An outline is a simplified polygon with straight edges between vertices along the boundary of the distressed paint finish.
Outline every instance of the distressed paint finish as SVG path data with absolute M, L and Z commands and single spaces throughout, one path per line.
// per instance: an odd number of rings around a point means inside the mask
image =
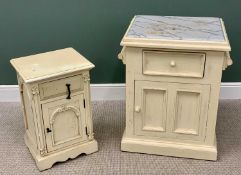
M 124 151 L 192 158 L 200 159 L 217 160 L 217 152 L 215 131 L 220 85 L 222 70 L 226 69 L 232 62 L 228 52 L 230 47 L 221 18 L 213 18 L 179 17 L 136 16 L 132 21 L 126 33 L 121 42 L 124 47 L 119 55 L 119 59 L 121 59 L 126 66 L 126 127 L 121 144 L 121 150 Z
M 97 151 L 98 149 L 97 143 L 93 136 L 93 132 L 89 84 L 89 70 L 95 66 L 71 48 L 67 48 L 42 54 L 19 58 L 11 60 L 12 66 L 16 69 L 20 90 L 22 104 L 22 108 L 24 112 L 25 131 L 25 142 L 35 160 L 39 170 L 44 170 L 52 167 L 55 162 L 61 162 L 70 158 L 74 158 L 83 153 L 89 154 Z M 68 93 L 66 84 L 70 84 L 70 99 L 67 99 Z

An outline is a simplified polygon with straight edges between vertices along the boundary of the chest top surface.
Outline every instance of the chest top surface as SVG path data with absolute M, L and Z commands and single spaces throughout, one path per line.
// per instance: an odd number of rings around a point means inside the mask
M 70 73 L 78 71 L 90 69 L 94 67 L 94 65 L 72 48 L 65 48 L 67 49 L 63 49 L 44 53 L 23 57 L 13 59 L 10 61 L 13 66 L 23 79 L 24 81 L 28 83 L 33 82 L 40 80 L 66 74 L 66 73 Z
M 210 17 L 191 17 L 169 16 L 157 16 L 139 15 L 134 17 L 122 41 L 121 45 L 139 46 L 148 47 L 150 46 L 171 47 L 167 44 L 173 44 L 174 46 L 186 48 L 191 48 L 196 46 L 206 50 L 223 50 L 227 51 L 231 49 L 230 48 L 223 23 L 220 18 Z
M 127 34 L 128 37 L 139 38 L 161 39 L 174 40 L 184 40 L 207 41 L 225 41 L 224 35 L 222 29 L 221 22 L 219 18 L 204 17 L 192 17 L 158 16 L 136 16 Z

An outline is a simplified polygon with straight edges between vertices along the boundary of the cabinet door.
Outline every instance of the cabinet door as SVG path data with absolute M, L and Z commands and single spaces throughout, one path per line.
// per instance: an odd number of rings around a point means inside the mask
M 173 137 L 183 139 L 200 140 L 204 140 L 206 128 L 209 99 L 210 86 L 208 85 L 191 84 L 171 83 L 174 91 L 174 98 L 170 99 L 172 101 L 173 106 L 169 106 L 173 113 L 171 130 L 172 130 Z
M 134 115 L 134 119 L 135 135 L 150 136 L 159 137 L 166 133 L 166 129 L 167 110 L 168 98 L 168 92 L 167 94 L 168 84 L 166 83 L 157 82 L 141 81 L 136 81 L 135 84 L 135 98 Z
M 60 148 L 69 146 L 78 143 L 85 141 L 87 138 L 85 130 L 86 123 L 85 118 L 85 111 L 83 102 L 84 98 L 83 99 L 83 94 L 79 94 L 81 95 L 72 96 L 71 99 L 63 99 L 43 104 L 42 105 L 44 123 L 46 136 L 46 140 L 48 152 L 53 151 Z

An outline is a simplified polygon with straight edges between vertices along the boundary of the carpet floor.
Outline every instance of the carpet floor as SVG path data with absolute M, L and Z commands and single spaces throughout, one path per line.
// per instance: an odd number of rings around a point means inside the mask
M 241 100 L 221 100 L 219 106 L 217 126 L 216 130 L 217 134 L 218 150 L 218 159 L 216 162 L 212 161 L 199 160 L 180 158 L 161 156 L 123 152 L 120 151 L 120 144 L 125 124 L 125 103 L 122 101 L 102 101 L 93 103 L 93 116 L 95 137 L 99 145 L 99 151 L 90 155 L 81 155 L 76 158 L 63 163 L 56 163 L 51 169 L 41 172 L 39 172 L 31 155 L 24 143 L 23 137 L 24 133 L 23 118 L 19 103 L 0 103 L 0 174 L 3 175 L 17 174 L 21 175 L 50 174 L 60 175 L 81 174 L 131 174 L 131 175 L 138 174 L 209 174 L 223 174 L 241 174 Z

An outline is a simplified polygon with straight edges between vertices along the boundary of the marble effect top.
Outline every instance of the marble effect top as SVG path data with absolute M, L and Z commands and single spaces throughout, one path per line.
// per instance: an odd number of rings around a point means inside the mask
M 225 41 L 225 39 L 220 18 L 208 17 L 189 17 L 167 16 L 157 16 L 139 15 L 135 17 L 135 18 L 127 33 L 126 37 L 131 38 L 159 39 L 160 40 L 180 40 L 203 41 L 208 41 L 221 42 Z

